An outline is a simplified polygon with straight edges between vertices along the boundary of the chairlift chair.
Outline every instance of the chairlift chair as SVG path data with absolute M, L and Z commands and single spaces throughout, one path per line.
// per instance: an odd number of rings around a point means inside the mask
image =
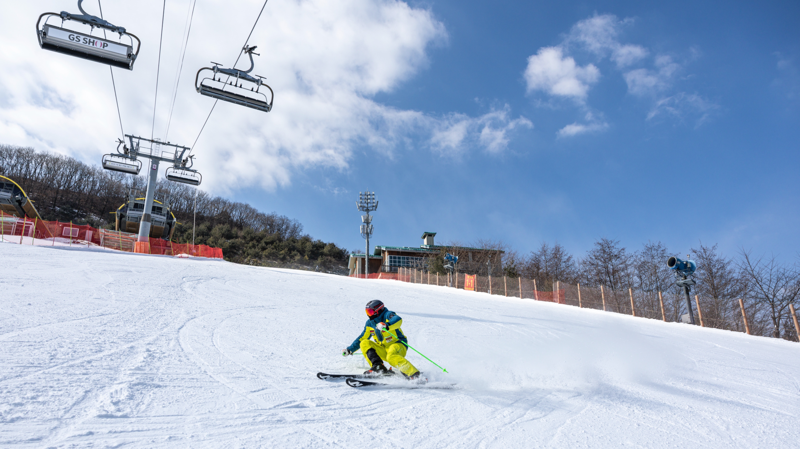
M 112 154 L 114 153 L 104 155 L 102 159 L 102 165 L 105 170 L 116 171 L 129 174 L 138 175 L 142 167 L 142 162 L 136 158 L 135 150 L 131 156 L 131 151 L 125 146 L 123 140 L 118 140 L 117 154 Z M 120 146 L 122 146 L 122 151 L 120 151 Z
M 221 68 L 219 63 L 212 62 L 215 67 L 204 67 L 197 72 L 195 84 L 197 92 L 203 95 L 220 100 L 244 106 L 265 112 L 271 112 L 274 96 L 274 92 L 268 85 L 263 82 L 264 78 L 258 75 L 254 76 L 248 75 L 254 68 L 253 56 L 256 46 L 249 47 L 245 46 L 244 51 L 250 57 L 251 67 L 245 71 L 233 68 Z M 260 90 L 262 86 L 269 90 L 269 96 Z M 205 71 L 213 72 L 201 78 L 201 74 Z M 227 76 L 226 80 L 221 79 L 223 75 Z
M 202 181 L 202 176 L 199 172 L 176 167 L 169 167 L 166 171 L 165 176 L 169 181 L 181 183 L 195 186 L 199 186 Z
M 142 162 L 138 160 L 134 160 L 121 156 L 113 154 L 105 154 L 102 159 L 102 165 L 105 170 L 116 171 L 134 175 L 138 175 L 142 167 Z
M 119 207 L 116 212 L 116 230 L 129 233 L 138 233 L 140 224 L 144 214 L 145 202 L 145 198 L 131 195 L 126 202 Z M 177 222 L 169 206 L 158 200 L 154 200 L 151 212 L 151 224 L 149 237 L 156 238 L 171 239 Z
M 190 155 L 182 160 L 176 159 L 173 167 L 166 168 L 165 176 L 170 181 L 196 186 L 200 185 L 202 181 L 202 175 L 196 170 L 192 169 L 194 155 Z
M 78 8 L 82 14 L 73 14 L 63 11 L 59 14 L 51 12 L 43 13 L 37 22 L 37 34 L 40 48 L 125 69 L 132 70 L 141 46 L 141 41 L 133 34 L 126 32 L 126 28 L 116 26 L 98 17 L 87 14 L 82 8 L 82 0 L 78 0 Z M 97 37 L 90 34 L 95 28 L 99 28 L 119 34 L 120 38 L 127 36 L 131 45 Z M 63 27 L 65 21 L 75 21 L 92 28 L 88 34 Z M 49 19 L 57 16 L 62 22 L 61 27 L 55 26 L 48 23 Z
M 5 214 L 12 215 L 20 218 L 41 219 L 38 212 L 30 199 L 21 187 L 15 182 L 4 176 L 0 176 L 0 210 Z

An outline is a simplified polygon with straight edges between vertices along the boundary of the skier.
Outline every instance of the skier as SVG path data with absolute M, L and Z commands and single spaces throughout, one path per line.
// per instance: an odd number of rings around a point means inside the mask
M 395 374 L 384 366 L 383 361 L 386 360 L 392 366 L 399 369 L 404 376 L 410 380 L 419 378 L 420 372 L 405 357 L 407 350 L 407 339 L 400 328 L 403 320 L 395 313 L 386 309 L 383 303 L 378 300 L 372 300 L 366 304 L 366 313 L 368 317 L 363 333 L 348 347 L 343 350 L 343 356 L 349 356 L 359 348 L 372 367 L 363 374 L 370 376 L 382 376 Z

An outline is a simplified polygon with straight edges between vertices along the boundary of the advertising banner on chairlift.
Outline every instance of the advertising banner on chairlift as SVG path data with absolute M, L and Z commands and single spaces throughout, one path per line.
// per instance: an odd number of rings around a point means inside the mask
M 96 50 L 101 50 L 114 53 L 126 57 L 131 53 L 131 47 L 116 43 L 92 36 L 85 35 L 53 26 L 47 25 L 45 31 L 48 37 L 67 41 L 75 46 L 86 47 Z
M 476 279 L 476 275 L 465 275 L 465 280 L 464 289 L 470 291 L 475 291 Z

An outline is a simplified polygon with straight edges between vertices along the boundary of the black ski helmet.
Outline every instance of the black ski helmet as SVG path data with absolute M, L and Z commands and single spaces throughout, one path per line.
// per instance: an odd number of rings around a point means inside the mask
M 379 300 L 370 300 L 366 305 L 366 313 L 368 317 L 372 319 L 379 315 L 383 312 L 385 308 L 383 303 Z

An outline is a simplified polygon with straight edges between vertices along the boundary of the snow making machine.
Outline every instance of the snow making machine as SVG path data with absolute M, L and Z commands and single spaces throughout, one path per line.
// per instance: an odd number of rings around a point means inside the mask
M 138 233 L 140 224 L 145 208 L 145 198 L 137 198 L 133 194 L 127 202 L 120 206 L 116 212 L 116 230 L 129 233 Z M 154 199 L 151 216 L 152 218 L 149 237 L 171 240 L 177 222 L 175 217 L 168 205 Z
M 116 26 L 98 17 L 86 13 L 82 7 L 83 0 L 78 0 L 78 8 L 82 14 L 73 14 L 62 11 L 61 13 L 47 12 L 40 15 L 36 25 L 39 44 L 42 49 L 56 52 L 128 70 L 132 70 L 141 46 L 141 42 L 135 35 L 128 33 L 124 27 Z M 75 22 L 89 28 L 88 31 L 73 29 L 65 25 Z M 107 39 L 106 30 L 119 35 L 119 40 L 115 41 Z M 92 35 L 95 28 L 103 30 L 103 38 Z M 50 19 L 60 20 L 60 26 L 56 26 L 50 23 Z M 123 41 L 123 37 L 127 37 L 128 42 Z
M 0 209 L 5 214 L 14 216 L 20 218 L 25 218 L 42 220 L 32 201 L 28 197 L 24 191 L 17 183 L 6 177 L 0 175 Z

